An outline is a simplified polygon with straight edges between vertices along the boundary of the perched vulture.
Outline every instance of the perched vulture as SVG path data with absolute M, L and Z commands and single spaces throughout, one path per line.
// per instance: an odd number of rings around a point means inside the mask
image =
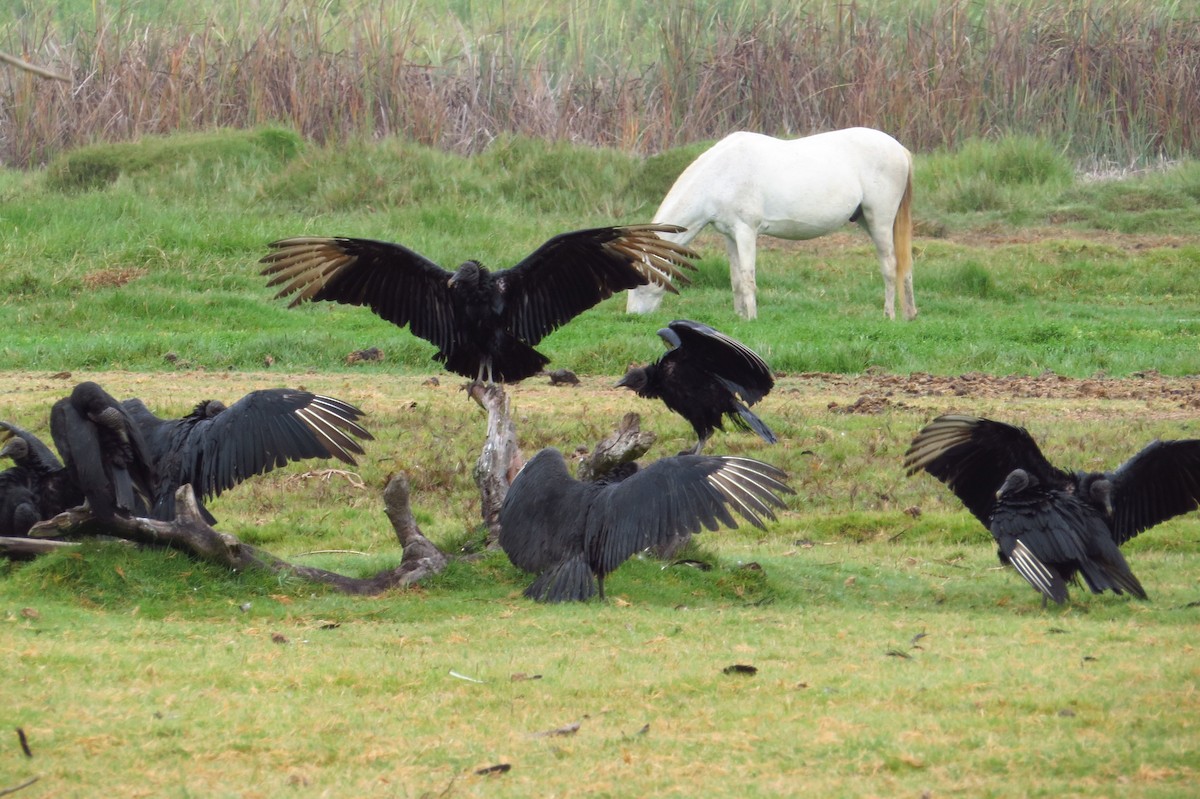
M 946 484 L 991 532 L 999 545 L 1001 562 L 1009 563 L 1045 597 L 1061 603 L 1067 599 L 1067 584 L 1080 578 L 1096 594 L 1108 589 L 1146 599 L 1145 591 L 1130 570 L 1118 547 L 1142 531 L 1200 506 L 1200 440 L 1154 441 L 1111 472 L 1069 471 L 1050 465 L 1027 430 L 1000 422 L 950 413 L 934 420 L 915 437 L 903 461 L 909 475 L 923 469 Z
M 795 493 L 784 483 L 785 473 L 769 465 L 749 458 L 685 455 L 663 458 L 616 481 L 581 482 L 571 477 L 560 451 L 546 447 L 529 460 L 513 480 L 500 512 L 500 543 L 514 566 L 539 575 L 524 594 L 540 602 L 585 601 L 597 592 L 604 599 L 604 579 L 634 553 L 666 542 L 676 536 L 738 525 L 730 507 L 756 527 L 764 527 L 761 517 L 776 518 L 771 508 L 785 505 L 778 493 Z
M 513 382 L 535 375 L 550 361 L 533 347 L 552 331 L 616 292 L 651 283 L 676 292 L 671 280 L 689 282 L 681 270 L 696 268 L 687 260 L 695 254 L 658 236 L 658 232 L 678 232 L 678 226 L 644 224 L 581 230 L 554 236 L 512 268 L 491 272 L 475 260 L 468 260 L 451 273 L 418 253 L 398 244 L 355 238 L 300 237 L 281 240 L 268 245 L 275 251 L 262 258 L 270 286 L 283 285 L 276 297 L 295 295 L 291 307 L 306 300 L 335 302 L 368 307 L 379 316 L 433 343 L 439 349 L 435 356 L 452 373 L 487 382 Z
M 38 521 L 50 518 L 68 508 L 82 503 L 83 497 L 74 480 L 50 448 L 34 435 L 10 423 L 0 422 L 0 439 L 4 444 L 0 451 L 0 457 L 10 457 L 16 465 L 0 473 L 0 535 L 25 535 L 31 526 Z
M 156 481 L 154 462 L 140 431 L 120 404 L 97 384 L 89 381 L 77 384 L 69 397 L 61 399 L 52 406 L 50 419 L 51 435 L 69 476 L 97 518 L 103 520 L 139 514 L 147 507 Z
M 364 453 L 356 438 L 369 440 L 373 437 L 356 422 L 364 412 L 340 400 L 295 389 L 277 388 L 253 391 L 229 407 L 214 399 L 198 403 L 192 412 L 179 419 L 163 419 L 153 414 L 140 399 L 125 400 L 122 405 L 145 441 L 157 471 L 150 510 L 152 517 L 168 520 L 175 516 L 175 491 L 184 483 L 191 484 L 198 501 L 211 498 L 255 475 L 262 474 L 296 460 L 334 457 L 348 464 L 355 464 L 354 455 Z M 216 521 L 200 503 L 202 514 L 211 525 Z
M 776 443 L 776 436 L 748 407 L 763 398 L 774 386 L 774 378 L 768 366 L 757 354 L 736 340 L 706 325 L 688 320 L 676 320 L 657 332 L 669 348 L 655 363 L 642 367 L 631 367 L 617 385 L 634 390 L 640 397 L 661 399 L 667 407 L 687 420 L 699 438 L 691 454 L 699 454 L 715 430 L 723 429 L 722 418 L 727 418 L 741 429 L 752 430 L 769 443 Z

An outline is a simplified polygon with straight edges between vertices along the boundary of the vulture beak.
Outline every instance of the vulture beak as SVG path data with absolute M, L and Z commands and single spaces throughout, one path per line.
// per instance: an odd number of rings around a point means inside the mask
M 622 387 L 632 389 L 636 391 L 643 387 L 646 381 L 646 373 L 644 367 L 630 367 L 625 374 L 614 386 L 618 388 Z

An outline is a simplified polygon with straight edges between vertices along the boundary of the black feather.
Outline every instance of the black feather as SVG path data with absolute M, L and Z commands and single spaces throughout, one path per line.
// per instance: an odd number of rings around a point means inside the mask
M 698 454 L 716 429 L 724 430 L 723 420 L 728 420 L 741 429 L 752 430 L 769 443 L 776 443 L 776 436 L 748 407 L 763 398 L 774 386 L 774 378 L 768 366 L 757 354 L 741 343 L 704 324 L 687 320 L 676 320 L 658 332 L 670 348 L 655 363 L 630 369 L 617 385 L 632 389 L 641 397 L 659 399 L 690 423 L 698 438 L 692 454 Z
M 88 381 L 77 385 L 70 396 L 55 403 L 51 410 L 50 424 L 52 437 L 67 472 L 97 518 L 104 519 L 143 513 L 148 509 L 156 480 L 154 461 L 139 430 L 119 403 L 96 383 Z
M 794 492 L 783 482 L 785 474 L 766 463 L 746 458 L 687 455 L 662 459 L 616 482 L 581 482 L 571 477 L 559 450 L 547 447 L 530 459 L 512 482 L 500 513 L 500 544 L 516 567 L 540 575 L 525 594 L 541 601 L 588 600 L 597 590 L 603 599 L 603 578 L 636 552 L 667 542 L 676 536 L 738 525 L 730 509 L 755 526 L 763 527 L 763 519 L 775 519 L 773 508 L 784 507 L 778 494 Z
M 1125 561 L 1118 546 L 1144 530 L 1200 506 L 1200 440 L 1155 441 L 1112 472 L 1072 472 L 1052 466 L 1027 431 L 1004 423 L 965 415 L 950 414 L 936 418 L 915 437 L 905 456 L 904 465 L 909 475 L 924 469 L 947 485 L 996 537 L 1003 562 L 1015 562 L 1011 554 L 1018 541 L 1042 565 L 1066 583 L 1079 576 L 1094 593 L 1110 590 L 1145 598 L 1145 592 Z M 1047 597 L 1062 602 L 1066 597 L 1065 584 L 1060 598 L 1021 571 Z
M 71 474 L 64 467 L 52 450 L 35 435 L 7 422 L 0 422 L 0 440 L 5 442 L 0 451 L 0 457 L 11 457 L 16 465 L 0 473 L 0 535 L 25 535 L 35 522 L 46 519 L 83 502 L 83 497 Z
M 377 315 L 436 345 L 435 357 L 450 371 L 470 378 L 514 382 L 540 372 L 549 361 L 533 347 L 556 328 L 619 291 L 652 283 L 674 291 L 672 280 L 688 282 L 681 269 L 695 269 L 687 259 L 695 254 L 658 236 L 657 232 L 676 232 L 680 228 L 669 225 L 636 225 L 580 230 L 555 236 L 513 267 L 492 273 L 476 261 L 467 261 L 452 273 L 403 245 L 365 239 L 302 237 L 272 242 L 273 252 L 262 259 L 269 286 L 282 286 L 276 297 L 294 296 L 291 306 L 307 300 L 328 301 L 370 307 Z
M 191 484 L 198 501 L 209 499 L 247 479 L 297 460 L 334 457 L 350 465 L 363 450 L 357 439 L 372 440 L 372 436 L 358 424 L 363 411 L 340 400 L 294 389 L 278 388 L 253 391 L 228 407 L 217 401 L 200 402 L 190 414 L 178 419 L 163 419 L 153 414 L 140 399 L 125 400 L 123 406 L 140 430 L 157 465 L 158 480 L 153 491 L 152 516 L 169 520 L 175 516 L 175 492 L 182 484 Z M 210 524 L 216 522 L 201 503 L 201 511 Z

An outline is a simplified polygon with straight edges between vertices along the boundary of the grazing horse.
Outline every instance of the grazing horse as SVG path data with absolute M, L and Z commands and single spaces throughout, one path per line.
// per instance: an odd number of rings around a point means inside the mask
M 910 320 L 918 314 L 913 297 L 911 240 L 912 160 L 908 150 L 885 132 L 861 127 L 828 132 L 788 141 L 750 132 L 734 132 L 700 155 L 678 178 L 654 215 L 654 221 L 684 226 L 685 232 L 663 235 L 681 245 L 687 244 L 709 223 L 726 238 L 735 310 L 742 318 L 753 319 L 757 316 L 755 266 L 756 238 L 760 234 L 798 241 L 824 235 L 851 221 L 864 226 L 876 248 L 885 285 L 885 314 L 894 319 L 896 286 L 901 282 L 904 316 Z M 631 289 L 626 302 L 629 314 L 657 310 L 664 292 L 654 285 Z

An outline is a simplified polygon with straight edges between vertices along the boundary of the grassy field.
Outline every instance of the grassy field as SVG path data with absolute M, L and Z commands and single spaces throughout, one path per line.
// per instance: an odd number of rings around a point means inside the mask
M 377 371 L 433 371 L 432 346 L 358 308 L 321 304 L 294 310 L 273 299 L 256 265 L 271 240 L 301 234 L 347 235 L 398 241 L 450 268 L 472 256 L 495 267 L 511 265 L 555 233 L 584 227 L 648 220 L 678 171 L 699 151 L 691 147 L 644 159 L 621 152 L 510 139 L 470 158 L 392 140 L 350 148 L 307 146 L 288 132 L 269 129 L 171 138 L 77 150 L 36 173 L 0 172 L 0 219 L 13 234 L 0 243 L 0 323 L 7 332 L 0 348 L 8 368 L 56 371 L 78 369 L 258 369 L 269 359 L 283 370 L 340 368 L 350 351 L 377 345 L 388 358 Z M 1173 375 L 1200 373 L 1196 229 L 1200 226 L 1200 169 L 1193 163 L 1125 182 L 1076 182 L 1069 161 L 1043 142 L 1021 138 L 917 157 L 915 297 L 924 315 L 917 324 L 890 324 L 882 315 L 882 284 L 870 241 L 857 229 L 805 244 L 762 239 L 758 322 L 742 322 L 733 313 L 722 239 L 709 233 L 696 242 L 702 257 L 695 285 L 649 318 L 624 315 L 622 298 L 614 298 L 547 338 L 542 347 L 557 366 L 588 374 L 621 374 L 629 361 L 654 358 L 661 349 L 653 330 L 678 316 L 699 318 L 743 340 L 784 372 L 860 372 L 873 367 L 896 371 L 1095 374 L 1125 375 L 1152 368 Z
M 288 578 L 223 573 L 179 555 L 105 543 L 0 569 L 1 791 L 38 777 L 20 796 L 1063 796 L 1191 796 L 1198 775 L 1195 640 L 1200 517 L 1192 513 L 1133 540 L 1126 551 L 1152 602 L 1074 592 L 1071 605 L 1046 610 L 1017 574 L 999 567 L 990 537 L 938 482 L 899 469 L 905 446 L 930 417 L 952 408 L 1026 425 L 1057 464 L 1110 469 L 1154 438 L 1197 437 L 1199 173 L 1194 165 L 1115 182 L 1080 182 L 1055 147 L 1017 138 L 918 156 L 916 298 L 923 315 L 911 324 L 883 320 L 881 284 L 867 237 L 854 229 L 806 244 L 763 241 L 759 321 L 733 317 L 720 240 L 704 236 L 698 281 L 653 316 L 628 318 L 614 298 L 547 338 L 541 350 L 584 377 L 580 388 L 551 387 L 540 377 L 510 388 L 522 449 L 590 447 L 632 410 L 659 436 L 652 458 L 688 446 L 691 430 L 663 408 L 611 387 L 629 362 L 658 356 L 657 327 L 676 316 L 702 319 L 756 347 L 783 374 L 760 414 L 782 439 L 774 448 L 746 435 L 720 434 L 710 449 L 759 457 L 786 469 L 797 492 L 774 525 L 703 536 L 692 555 L 715 566 L 710 572 L 635 558 L 609 579 L 610 603 L 541 608 L 520 597 L 527 580 L 497 552 L 462 560 L 419 588 L 370 599 L 338 596 Z M 240 486 L 210 504 L 221 529 L 294 561 L 366 576 L 400 560 L 378 496 L 389 473 L 408 472 L 422 530 L 451 553 L 474 548 L 482 536 L 472 469 L 484 436 L 484 415 L 430 359 L 431 348 L 361 309 L 319 306 L 288 310 L 267 291 L 255 264 L 270 239 L 311 231 L 400 240 L 449 266 L 471 256 L 505 266 L 559 230 L 645 219 L 692 149 L 651 157 L 510 139 L 470 159 L 395 141 L 325 149 L 274 129 L 181 137 L 75 151 L 38 172 L 0 172 L 0 274 L 0 417 L 46 435 L 48 406 L 84 378 L 178 415 L 206 396 L 230 400 L 267 385 L 305 386 L 363 406 L 376 439 L 352 475 L 302 463 Z M 385 350 L 384 364 L 349 367 L 344 356 L 369 345 Z M 34 756 L 25 758 L 12 730 L 20 727 Z M 504 762 L 511 771 L 487 777 L 475 771 Z M 755 665 L 756 675 L 724 673 L 733 664 Z
M 904 477 L 898 463 L 909 438 L 936 411 L 965 409 L 1027 424 L 1056 462 L 1074 466 L 1112 466 L 1152 437 L 1197 436 L 1195 416 L 1163 385 L 1127 399 L 1072 398 L 1062 382 L 1048 392 L 895 390 L 879 414 L 839 413 L 862 397 L 889 393 L 866 378 L 786 377 L 761 408 L 782 439 L 772 448 L 746 436 L 721 435 L 713 449 L 761 457 L 786 468 L 798 493 L 768 531 L 741 530 L 705 535 L 692 555 L 715 566 L 707 572 L 635 558 L 610 577 L 607 605 L 544 608 L 519 596 L 527 581 L 498 553 L 461 563 L 417 589 L 370 599 L 340 597 L 291 580 L 221 572 L 179 555 L 103 544 L 9 568 L 0 582 L 0 676 L 5 686 L 4 726 L 24 729 L 35 757 L 22 758 L 14 737 L 0 751 L 0 785 L 41 777 L 25 795 L 282 796 L 777 795 L 1188 796 L 1200 769 L 1193 748 L 1198 707 L 1194 656 L 1200 521 L 1194 514 L 1145 534 L 1126 548 L 1132 565 L 1152 596 L 1148 604 L 1075 591 L 1070 606 L 1045 610 L 1019 576 L 998 566 L 989 537 L 934 479 Z M 477 538 L 478 503 L 469 474 L 483 431 L 482 413 L 453 386 L 430 387 L 418 377 L 334 374 L 89 372 L 114 392 L 182 411 L 182 397 L 231 396 L 261 384 L 300 384 L 350 399 L 368 409 L 377 440 L 357 471 L 365 486 L 309 463 L 244 484 L 210 505 L 222 529 L 302 563 L 365 576 L 399 561 L 378 497 L 387 473 L 402 467 L 414 478 L 416 510 L 425 533 L 452 551 Z M 689 435 L 680 421 L 591 377 L 574 390 L 528 381 L 511 391 L 526 454 L 543 445 L 586 446 L 632 408 L 662 437 L 652 456 L 678 451 Z M 64 384 L 48 375 L 8 374 L 6 406 L 31 419 Z M 473 772 L 502 762 L 512 771 L 488 778 Z M 724 673 L 736 663 L 758 668 L 753 676 Z M 574 735 L 547 734 L 578 723 Z

